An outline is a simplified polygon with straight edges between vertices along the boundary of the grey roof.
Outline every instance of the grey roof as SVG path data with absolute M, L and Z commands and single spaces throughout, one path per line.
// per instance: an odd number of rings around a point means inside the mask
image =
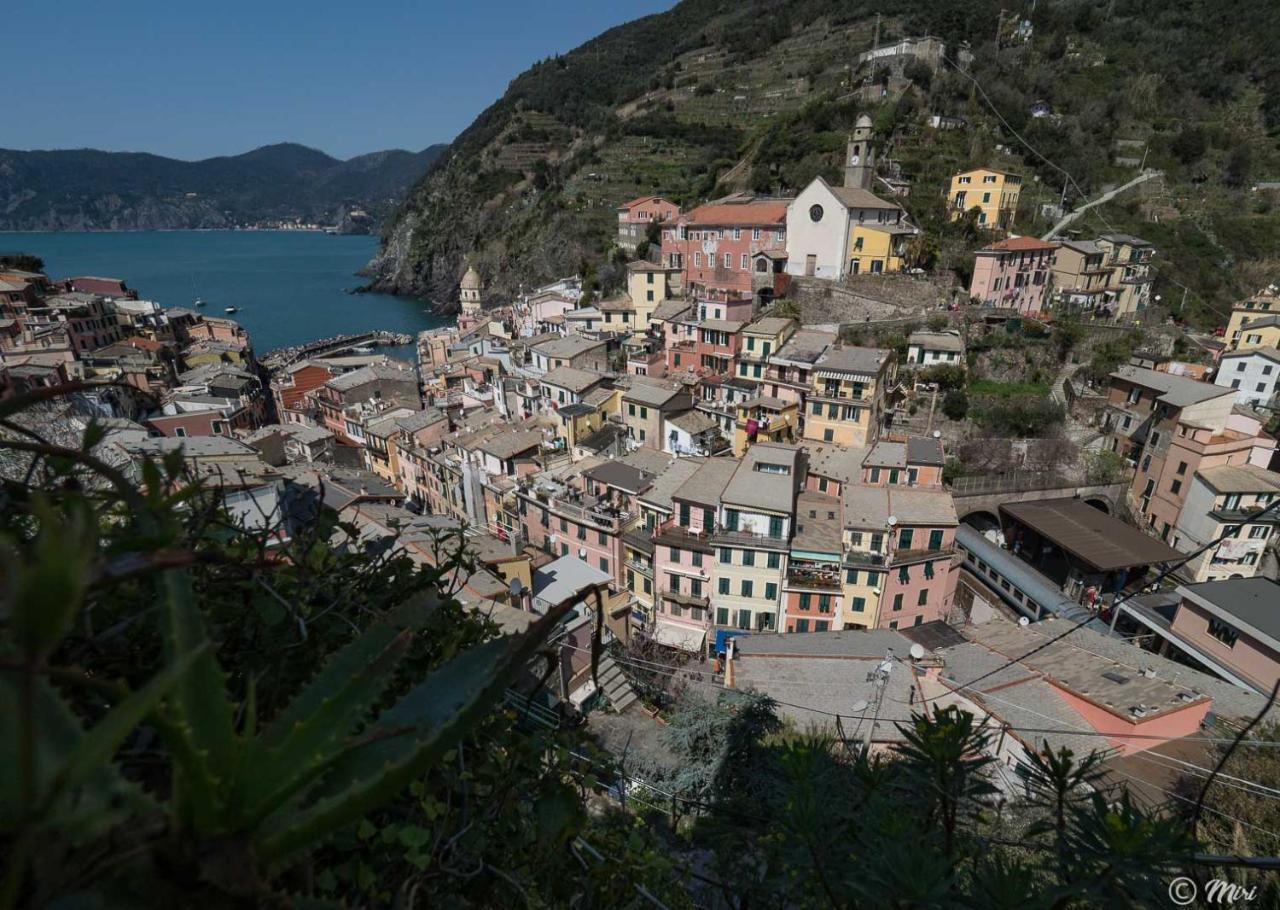
M 510 430 L 491 436 L 476 447 L 481 451 L 501 459 L 508 459 L 541 445 L 543 438 L 542 433 L 537 430 Z
M 583 472 L 584 476 L 606 485 L 618 488 L 633 494 L 638 494 L 648 486 L 654 475 L 646 471 L 618 461 L 609 461 Z
M 692 477 L 705 462 L 703 458 L 677 458 L 672 461 L 667 469 L 657 474 L 649 488 L 639 497 L 642 501 L 667 511 L 673 510 L 672 496 L 682 485 Z
M 1054 238 L 1054 240 L 1062 245 L 1085 255 L 1097 255 L 1105 251 L 1094 241 Z
M 1001 504 L 1000 510 L 1080 560 L 1102 571 L 1172 562 L 1181 558 L 1182 554 L 1161 541 L 1089 505 L 1081 499 L 1066 498 L 1054 500 Z
M 1240 627 L 1273 648 L 1280 647 L 1280 585 L 1265 577 L 1231 579 L 1187 585 L 1178 588 L 1181 593 L 1233 625 Z
M 327 381 L 327 385 L 339 391 L 351 390 L 367 383 L 379 380 L 392 380 L 416 384 L 417 380 L 412 372 L 396 368 L 386 364 L 371 364 L 350 372 L 342 374 Z
M 911 334 L 908 339 L 908 345 L 919 345 L 926 350 L 938 350 L 958 352 L 963 352 L 963 342 L 958 333 L 953 331 L 932 332 L 924 331 L 919 331 Z
M 664 405 L 677 395 L 681 395 L 684 391 L 682 387 L 671 388 L 663 384 L 633 381 L 630 388 L 624 390 L 622 394 L 622 400 L 653 407 L 660 407 Z
M 718 428 L 718 423 L 701 411 L 693 410 L 669 417 L 668 421 L 687 433 L 696 435 Z
M 907 439 L 907 459 L 909 464 L 916 465 L 944 466 L 945 462 L 945 454 L 941 440 L 929 437 L 912 436 Z
M 847 208 L 886 209 L 900 209 L 898 204 L 882 199 L 865 189 L 855 187 L 837 186 L 828 188 Z M 869 225 L 859 225 L 865 227 Z
M 1116 378 L 1159 391 L 1158 400 L 1174 407 L 1184 407 L 1227 395 L 1234 396 L 1236 390 L 1199 381 L 1169 373 L 1131 366 L 1124 366 L 1111 374 L 1111 378 Z
M 862 466 L 869 451 L 866 447 L 849 447 L 828 443 L 817 444 L 810 440 L 805 440 L 800 443 L 809 454 L 808 470 L 812 474 L 833 479 L 845 484 L 855 483 L 861 478 Z
M 583 393 L 601 382 L 606 378 L 603 374 L 562 365 L 546 373 L 542 378 L 543 383 L 563 388 L 577 394 Z
M 1261 357 L 1275 362 L 1280 363 L 1280 349 L 1264 347 L 1256 347 L 1223 354 L 1221 358 L 1222 362 L 1228 359 L 1240 358 Z M 1241 329 L 1252 326 L 1254 323 L 1248 323 Z
M 798 484 L 798 448 L 792 445 L 759 443 L 748 448 L 722 494 L 721 499 L 726 506 L 736 506 L 773 512 L 791 513 Z M 791 473 L 783 474 L 758 470 L 758 466 L 765 463 L 787 465 Z
M 162 455 L 179 449 L 183 451 L 185 457 L 242 456 L 257 459 L 258 451 L 238 440 L 222 436 L 190 436 L 186 437 L 154 437 L 132 443 L 127 447 L 143 455 Z
M 1265 469 L 1251 464 L 1244 465 L 1222 465 L 1199 469 L 1196 473 L 1214 490 L 1219 493 L 1265 493 L 1280 492 L 1280 474 Z
M 797 495 L 795 511 L 795 534 L 792 541 L 793 549 L 822 553 L 840 554 L 842 547 L 841 520 L 842 504 L 839 498 L 822 493 L 803 491 Z
M 743 331 L 750 334 L 776 336 L 795 323 L 793 319 L 782 317 L 763 317 L 746 325 Z
M 397 425 L 404 431 L 410 433 L 416 432 L 442 420 L 446 419 L 444 412 L 435 407 L 430 407 L 409 415 L 396 418 Z
M 631 466 L 653 475 L 658 475 L 668 468 L 673 458 L 670 454 L 646 447 L 640 447 L 634 451 L 614 460 L 618 463 Z
M 659 304 L 652 312 L 650 318 L 665 321 L 674 321 L 683 318 L 693 308 L 690 303 L 679 300 L 667 300 Z
M 731 334 L 741 331 L 745 324 L 741 321 L 710 319 L 704 319 L 697 324 L 701 328 L 724 332 Z
M 588 585 L 608 585 L 612 580 L 612 576 L 592 566 L 573 555 L 565 555 L 534 571 L 532 585 L 534 598 L 541 606 L 543 612 L 565 600 Z
M 951 492 L 943 489 L 914 488 L 895 486 L 889 488 L 890 507 L 899 524 L 909 525 L 952 526 L 959 524 Z
M 594 413 L 596 409 L 590 405 L 583 403 L 571 403 L 560 406 L 556 409 L 556 413 L 563 417 L 576 417 Z
M 884 531 L 890 513 L 888 487 L 870 486 L 853 484 L 844 486 L 842 494 L 845 506 L 844 513 L 845 527 L 853 529 Z
M 809 329 L 800 329 L 771 357 L 771 361 L 785 361 L 806 364 L 814 364 L 829 346 L 836 342 L 836 333 Z
M 1275 326 L 1280 325 L 1280 314 L 1271 314 L 1252 319 L 1241 326 L 1241 332 L 1254 328 Z
M 1106 240 L 1114 243 L 1145 247 L 1153 246 L 1150 242 L 1130 234 L 1118 233 L 1100 234 L 1100 239 Z
M 903 442 L 895 442 L 887 440 L 880 440 L 873 445 L 867 455 L 864 463 L 871 467 L 903 468 L 907 467 L 907 444 Z
M 739 467 L 740 462 L 736 459 L 724 457 L 708 458 L 686 481 L 675 488 L 672 495 L 677 499 L 706 506 L 719 506 L 726 487 Z
M 854 347 L 832 347 L 815 363 L 815 369 L 875 375 L 891 355 L 886 349 Z
M 606 346 L 607 341 L 589 339 L 580 335 L 571 335 L 564 337 L 558 337 L 533 345 L 533 350 L 544 356 L 561 359 L 569 359 Z

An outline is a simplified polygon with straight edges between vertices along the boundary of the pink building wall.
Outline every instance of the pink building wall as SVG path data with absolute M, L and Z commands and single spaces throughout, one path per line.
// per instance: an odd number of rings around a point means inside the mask
M 925 548 L 932 530 L 942 530 L 942 543 L 937 557 L 907 563 L 907 581 L 900 580 L 900 566 L 892 565 L 886 567 L 878 620 L 878 627 L 905 628 L 915 624 L 918 616 L 921 623 L 945 618 L 954 596 L 957 575 L 951 571 L 955 531 L 953 527 L 940 528 L 914 527 L 912 552 Z M 901 594 L 901 609 L 894 610 L 895 599 Z M 933 578 L 926 577 L 926 565 L 932 565 Z M 919 601 L 921 591 L 927 592 L 923 606 Z M 890 556 L 891 563 L 897 553 Z M 897 546 L 895 534 L 893 546 Z
M 1270 689 L 1280 677 L 1280 654 L 1252 638 L 1242 631 L 1232 647 L 1209 633 L 1208 626 L 1210 615 L 1198 605 L 1183 599 L 1171 625 L 1171 629 L 1204 652 L 1257 684 L 1264 689 Z
M 1213 703 L 1207 698 L 1173 709 L 1159 715 L 1134 722 L 1094 703 L 1054 683 L 1053 679 L 1046 679 L 1060 696 L 1095 730 L 1103 734 L 1109 742 L 1125 755 L 1151 749 L 1167 741 L 1197 734 L 1201 723 Z
M 975 258 L 974 271 L 970 288 L 970 296 L 987 306 L 1015 309 L 1022 313 L 1039 313 L 1045 309 L 1054 246 L 1025 238 L 1015 238 L 981 249 Z

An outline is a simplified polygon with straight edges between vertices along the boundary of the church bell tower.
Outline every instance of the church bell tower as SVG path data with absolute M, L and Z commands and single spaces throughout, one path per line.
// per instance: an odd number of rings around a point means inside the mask
M 874 176 L 875 150 L 872 119 L 867 115 L 863 114 L 858 117 L 853 131 L 848 141 L 844 175 L 844 186 L 871 190 Z

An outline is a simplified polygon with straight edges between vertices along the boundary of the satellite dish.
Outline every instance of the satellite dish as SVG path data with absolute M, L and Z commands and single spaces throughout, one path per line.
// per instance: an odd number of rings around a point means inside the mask
M 579 559 L 585 559 L 587 555 L 587 551 L 583 548 L 579 548 L 578 555 Z
M 1027 617 L 1024 616 L 1019 618 L 1019 625 L 1023 627 L 1029 626 L 1030 622 Z
M 869 706 L 869 702 L 865 700 L 861 699 L 852 704 L 850 707 L 851 712 L 858 713 L 864 712 Z
M 888 526 L 893 527 L 897 525 L 899 519 L 892 515 L 888 517 L 887 522 Z
M 519 597 L 524 588 L 521 579 L 516 577 L 511 579 L 509 586 L 509 591 L 513 597 Z
M 934 430 L 932 436 L 933 434 L 933 438 L 938 439 L 942 438 L 941 437 L 941 432 L 938 430 Z
M 913 643 L 910 648 L 909 652 L 912 659 L 917 660 L 923 659 L 926 653 L 924 647 L 918 643 Z

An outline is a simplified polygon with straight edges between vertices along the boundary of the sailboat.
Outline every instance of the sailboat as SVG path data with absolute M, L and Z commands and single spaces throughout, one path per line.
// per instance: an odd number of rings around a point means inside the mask
M 194 274 L 191 275 L 191 280 L 194 298 L 194 306 L 198 308 L 206 306 L 206 301 L 196 293 L 196 284 L 194 278 Z
M 238 312 L 239 307 L 233 306 L 229 306 L 225 308 L 225 313 L 230 314 Z

